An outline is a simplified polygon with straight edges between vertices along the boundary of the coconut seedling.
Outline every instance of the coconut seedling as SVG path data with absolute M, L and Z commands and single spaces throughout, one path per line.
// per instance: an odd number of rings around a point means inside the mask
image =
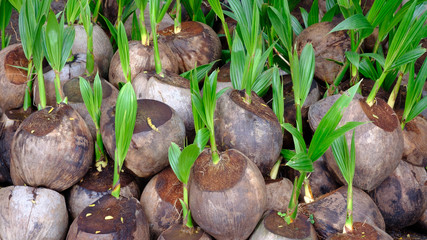
M 205 79 L 203 89 L 203 97 L 200 93 L 192 94 L 192 100 L 196 107 L 198 114 L 209 130 L 210 148 L 203 151 L 194 163 L 191 173 L 191 179 L 189 189 L 189 203 L 192 215 L 194 219 L 202 229 L 217 239 L 243 239 L 247 238 L 255 227 L 264 210 L 266 202 L 266 193 L 264 181 L 260 172 L 256 165 L 238 150 L 230 149 L 224 152 L 218 152 L 215 139 L 214 116 L 216 102 L 218 98 L 224 91 L 216 92 L 216 82 L 217 72 L 215 71 L 209 77 Z M 247 204 L 240 204 L 245 201 Z
M 283 139 L 281 127 L 273 111 L 265 103 L 261 97 L 267 90 L 271 82 L 273 68 L 265 70 L 265 63 L 273 48 L 272 46 L 265 50 L 262 41 L 262 34 L 260 28 L 259 10 L 257 4 L 252 4 L 253 0 L 247 0 L 243 1 L 229 1 L 231 7 L 237 18 L 238 22 L 234 36 L 231 58 L 230 75 L 233 88 L 227 91 L 218 101 L 215 123 L 217 129 L 216 134 L 218 141 L 219 150 L 234 149 L 239 150 L 255 163 L 264 175 L 268 175 L 279 157 L 282 146 Z M 252 16 L 248 18 L 245 16 Z
M 183 184 L 183 199 L 179 199 L 182 207 L 182 217 L 183 221 L 182 225 L 172 226 L 167 230 L 162 233 L 159 237 L 159 239 L 171 239 L 178 235 L 182 235 L 180 239 L 187 239 L 192 236 L 198 239 L 211 239 L 200 229 L 195 227 L 193 223 L 189 206 L 188 195 L 188 185 L 190 177 L 191 168 L 194 163 L 204 148 L 209 139 L 209 132 L 205 127 L 197 132 L 194 143 L 187 146 L 181 151 L 178 145 L 172 142 L 168 152 L 171 167 L 179 181 Z
M 9 44 L 11 37 L 10 35 L 6 35 L 6 31 L 5 33 L 6 28 L 9 23 L 12 11 L 12 6 L 8 0 L 2 0 L 0 3 L 0 12 L 2 17 L 0 19 L 1 43 L 2 42 L 0 50 L 6 48 Z
M 212 9 L 221 21 L 223 29 L 225 34 L 228 47 L 228 48 L 231 52 L 232 46 L 232 40 L 228 26 L 227 21 L 226 23 L 225 19 L 221 4 L 219 0 L 208 0 L 209 3 L 212 8 Z
M 75 35 L 75 32 L 73 28 L 69 26 L 64 29 L 64 15 L 62 15 L 59 24 L 54 13 L 50 10 L 47 20 L 47 24 L 43 31 L 42 37 L 43 39 L 43 48 L 45 56 L 48 62 L 52 68 L 55 74 L 54 84 L 55 86 L 56 103 L 59 104 L 62 102 L 67 102 L 67 98 L 63 96 L 62 86 L 60 78 L 60 73 L 70 55 Z
M 36 41 L 41 38 L 40 34 L 43 25 L 46 19 L 46 16 L 49 10 L 50 2 L 51 1 L 47 1 L 39 2 L 40 1 L 26 0 L 22 6 L 19 16 L 19 29 L 24 53 L 28 60 L 27 75 L 27 87 L 25 91 L 24 103 L 23 106 L 26 111 L 32 104 L 31 98 L 32 84 L 32 77 L 34 68 L 33 61 L 33 55 L 36 50 L 34 49 L 40 47 L 36 45 Z M 41 56 L 37 56 L 39 59 L 37 59 L 39 62 L 40 57 Z M 41 59 L 43 59 L 42 55 Z

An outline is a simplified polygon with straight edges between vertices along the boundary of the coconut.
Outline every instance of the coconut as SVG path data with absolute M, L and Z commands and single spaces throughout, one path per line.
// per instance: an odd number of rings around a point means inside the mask
M 416 166 L 422 167 L 427 165 L 427 120 L 420 116 L 418 116 L 409 122 L 405 124 L 405 128 L 403 129 L 404 145 L 404 150 L 402 159 Z
M 425 185 L 427 182 L 427 174 L 424 168 L 414 166 L 404 161 L 400 161 L 400 163 L 391 175 L 387 178 L 374 190 L 370 194 L 381 212 L 387 227 L 393 229 L 397 229 L 412 225 L 420 219 L 427 207 L 427 200 L 425 194 L 427 188 Z
M 147 177 L 152 176 L 160 171 L 169 165 L 168 154 L 168 149 L 172 141 L 180 146 L 184 146 L 185 134 L 184 123 L 174 110 L 167 105 L 158 101 L 147 99 L 138 100 L 136 121 L 131 143 L 125 161 L 125 166 L 136 175 L 139 177 Z M 101 115 L 101 132 L 105 147 L 108 153 L 113 157 L 116 146 L 115 137 L 115 107 L 112 107 Z
M 146 220 L 144 212 L 138 200 L 134 198 L 129 198 L 121 197 L 117 199 L 110 195 L 106 195 L 84 209 L 77 218 L 76 217 L 70 227 L 67 237 L 68 240 L 83 239 L 124 239 L 145 240 L 149 239 L 149 233 L 148 224 Z
M 174 33 L 174 25 L 159 31 L 159 34 L 165 36 L 164 42 L 167 43 L 170 48 L 175 55 L 178 61 L 179 71 L 180 73 L 188 71 L 192 69 L 197 65 L 198 66 L 204 65 L 221 58 L 221 43 L 218 36 L 211 27 L 202 23 L 189 21 L 181 23 L 181 31 L 178 33 Z
M 162 233 L 157 239 L 158 240 L 208 240 L 212 239 L 210 236 L 201 229 L 200 228 L 196 228 L 190 229 L 185 226 L 181 224 L 177 224 L 173 225 Z
M 265 209 L 266 199 L 266 190 L 264 181 L 260 172 L 256 165 L 240 152 L 233 149 L 220 153 L 220 160 L 217 164 L 213 164 L 210 149 L 205 149 L 199 156 L 192 167 L 189 189 L 189 202 L 193 219 L 197 222 L 200 227 L 216 239 L 244 239 L 248 238 L 262 216 Z
M 392 240 L 393 238 L 384 231 L 381 229 L 373 225 L 367 224 L 369 223 L 360 222 L 356 222 L 353 224 L 353 228 L 354 228 L 352 232 L 344 233 L 338 233 L 331 236 L 326 239 L 331 240 L 352 240 L 367 239 L 388 240 Z
M 283 137 L 281 127 L 276 116 L 272 110 L 267 106 L 263 100 L 253 92 L 251 105 L 244 102 L 244 91 L 229 89 L 218 99 L 214 120 L 215 126 L 215 134 L 218 147 L 218 150 L 235 149 L 241 152 L 257 165 L 263 175 L 268 175 L 279 157 L 282 146 Z
M 292 192 L 293 186 L 293 182 L 286 178 L 282 178 L 280 179 L 274 179 L 276 180 L 269 179 L 265 180 L 267 195 L 267 196 L 266 210 L 268 210 L 285 211 L 288 207 Z
M 316 199 L 312 203 L 302 204 L 300 207 L 301 212 L 307 216 L 312 215 L 314 220 L 314 226 L 320 237 L 325 238 L 337 232 L 341 232 L 345 223 L 347 208 L 347 186 L 343 186 L 335 190 Z M 353 216 L 354 222 L 365 222 L 378 227 L 383 230 L 385 229 L 385 225 L 384 220 L 378 208 L 368 194 L 361 190 L 353 186 Z
M 376 103 L 373 107 L 369 107 L 360 95 L 356 95 L 344 112 L 343 117 L 340 123 L 341 126 L 350 121 L 367 122 L 367 123 L 357 127 L 355 131 L 356 160 L 355 173 L 353 185 L 364 190 L 370 191 L 374 189 L 392 173 L 399 163 L 402 158 L 403 148 L 403 136 L 398 119 L 395 112 L 382 99 L 377 99 Z M 308 115 L 310 125 L 314 132 L 321 119 L 333 104 L 339 97 L 339 95 L 334 95 L 318 102 L 310 107 Z M 326 164 L 331 171 L 337 178 L 344 185 L 345 181 L 341 173 L 330 149 L 325 152 Z M 351 134 L 349 131 L 346 135 L 348 146 L 351 142 Z
M 315 54 L 315 70 L 314 77 L 329 84 L 333 84 L 336 77 L 340 72 L 343 67 L 335 62 L 340 62 L 344 63 L 346 61 L 345 52 L 349 50 L 351 42 L 349 37 L 345 31 L 340 31 L 329 33 L 335 26 L 335 24 L 331 22 L 321 22 L 312 25 L 302 31 L 295 40 L 295 43 L 299 54 L 301 53 L 305 45 L 311 43 L 313 46 Z
M 36 240 L 56 240 L 65 238 L 68 226 L 68 215 L 64 197 L 57 192 L 49 189 L 41 188 L 36 188 L 24 186 L 10 186 L 5 188 L 0 188 L 0 219 L 0 239 L 7 240 L 27 239 Z
M 11 176 L 15 185 L 43 186 L 58 191 L 62 191 L 72 186 L 85 175 L 93 161 L 94 149 L 92 137 L 84 121 L 78 113 L 71 107 L 65 104 L 61 104 L 55 108 L 48 108 L 35 112 L 25 119 L 19 127 L 14 136 L 11 147 Z
M 146 215 L 150 230 L 151 235 L 151 239 L 157 239 L 161 233 L 176 224 L 181 224 L 181 215 L 182 207 L 179 200 L 183 198 L 183 186 L 182 184 L 175 175 L 172 169 L 168 167 L 153 177 L 145 187 L 141 196 L 140 201 Z
M 16 67 L 28 67 L 28 61 L 25 55 L 21 44 L 13 44 L 5 48 L 0 51 L 0 88 L 2 92 L 0 94 L 0 107 L 3 111 L 7 111 L 11 109 L 18 108 L 23 106 L 25 92 L 27 80 L 27 71 L 21 69 Z
M 109 69 L 110 62 L 113 56 L 113 49 L 109 38 L 102 28 L 95 23 L 93 26 L 93 50 L 94 60 L 100 71 L 100 75 L 104 78 L 107 78 Z M 76 54 L 80 53 L 85 54 L 87 53 L 87 35 L 85 30 L 82 25 L 74 25 L 75 33 L 75 40 L 72 47 L 72 54 Z

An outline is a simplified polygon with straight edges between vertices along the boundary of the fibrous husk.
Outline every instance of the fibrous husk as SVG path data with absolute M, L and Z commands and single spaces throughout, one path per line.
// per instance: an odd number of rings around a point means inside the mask
M 0 188 L 0 239 L 5 240 L 53 240 L 64 239 L 66 235 L 68 226 L 68 215 L 65 200 L 63 196 L 57 192 L 46 188 L 36 188 L 24 186 L 10 186 L 5 188 Z
M 184 146 L 185 134 L 185 130 L 184 123 L 175 111 L 167 105 L 158 101 L 150 99 L 139 99 L 138 102 L 136 121 L 131 143 L 124 163 L 127 168 L 139 177 L 147 177 L 152 176 L 160 171 L 169 165 L 168 154 L 168 148 L 173 141 L 180 146 Z M 105 147 L 110 156 L 114 156 L 114 152 L 116 148 L 115 133 L 115 107 L 111 107 L 108 111 L 104 112 L 101 117 L 101 132 Z
M 335 233 L 342 231 L 346 219 L 347 203 L 347 186 L 343 186 L 334 191 L 324 195 L 310 203 L 300 205 L 300 212 L 308 216 L 313 215 L 314 223 L 315 228 L 320 237 L 325 238 Z M 353 216 L 354 222 L 365 222 L 378 227 L 383 230 L 385 229 L 385 223 L 380 211 L 368 194 L 357 188 L 353 187 Z
M 283 137 L 281 127 L 276 116 L 272 110 L 267 106 L 263 100 L 254 93 L 252 93 L 252 100 L 251 104 L 247 104 L 244 100 L 244 91 L 229 89 L 218 99 L 214 118 L 216 142 L 219 150 L 235 149 L 241 152 L 257 165 L 263 175 L 268 175 L 279 157 L 282 147 Z
M 117 239 L 122 239 L 145 240 L 149 239 L 149 230 L 147 221 L 143 210 L 138 200 L 134 198 L 121 197 L 118 199 L 108 194 L 98 200 L 84 209 L 77 218 L 76 217 L 70 227 L 67 237 L 68 240 L 79 240 L 100 239 L 104 240 Z
M 417 117 L 405 124 L 405 128 L 403 130 L 404 143 L 403 160 L 416 166 L 422 167 L 427 165 L 427 120 L 421 116 L 417 116 Z
M 96 24 L 94 24 L 93 29 L 93 52 L 95 64 L 97 65 L 100 72 L 100 74 L 103 78 L 107 78 L 109 69 L 110 62 L 113 56 L 113 48 L 110 42 L 109 38 L 102 28 Z M 85 29 L 82 25 L 74 25 L 75 33 L 75 39 L 72 48 L 72 54 L 82 53 L 83 54 L 87 54 L 87 37 Z
M 212 239 L 208 234 L 198 227 L 193 227 L 195 228 L 190 229 L 182 224 L 175 224 L 170 227 L 166 230 L 162 232 L 162 234 L 156 239 L 159 240 L 208 240 Z
M 282 179 L 278 179 L 274 180 L 268 179 L 265 181 L 266 185 L 267 196 L 266 210 L 286 211 L 287 208 L 291 197 L 293 185 L 292 181 L 286 178 L 280 178 Z
M 21 67 L 28 68 L 28 61 L 25 55 L 21 44 L 17 43 L 17 44 L 10 45 L 0 51 L 0 90 L 1 88 L 0 97 L 0 107 L 3 111 L 7 111 L 11 109 L 19 108 L 23 106 L 27 79 L 27 71 L 16 67 Z
M 32 114 L 23 121 L 16 132 L 13 139 L 11 149 L 11 176 L 15 185 L 43 186 L 58 191 L 62 191 L 72 186 L 84 176 L 93 162 L 94 146 L 92 137 L 84 121 L 78 113 L 71 106 L 62 104 L 55 108 L 51 107 L 40 110 Z
M 248 238 L 262 216 L 265 209 L 266 199 L 266 190 L 264 180 L 257 166 L 240 152 L 233 149 L 220 153 L 220 161 L 215 165 L 212 161 L 212 154 L 210 149 L 205 149 L 199 156 L 193 166 L 191 174 L 189 190 L 189 203 L 194 221 L 205 231 L 216 239 L 244 239 Z
M 353 224 L 353 230 L 352 232 L 344 233 L 337 233 L 327 238 L 327 240 L 355 240 L 364 239 L 369 240 L 373 239 L 380 240 L 392 240 L 393 238 L 384 231 L 374 225 L 371 225 L 365 222 L 356 222 L 354 223 Z
M 140 199 L 141 204 L 145 212 L 149 226 L 151 235 L 151 239 L 157 239 L 161 233 L 170 227 L 176 224 L 180 224 L 182 220 L 181 215 L 182 207 L 179 200 L 183 198 L 183 186 L 176 176 L 172 169 L 168 167 L 153 177 L 149 182 L 144 189 Z
M 298 53 L 301 53 L 306 44 L 311 43 L 313 46 L 315 54 L 315 72 L 314 77 L 331 85 L 343 67 L 334 61 L 343 63 L 346 61 L 345 54 L 350 48 L 350 39 L 345 31 L 340 31 L 329 33 L 335 26 L 335 24 L 331 22 L 321 22 L 312 25 L 302 31 L 295 40 L 295 45 L 296 43 Z
M 420 219 L 427 207 L 427 201 L 426 197 L 427 191 L 427 174 L 424 168 L 414 166 L 404 161 L 400 161 L 399 165 L 391 175 L 387 178 L 374 190 L 370 194 L 381 212 L 387 227 L 391 229 L 397 229 L 412 225 Z
M 392 173 L 399 163 L 402 158 L 403 148 L 403 136 L 398 119 L 395 112 L 381 99 L 377 99 L 372 109 L 367 105 L 365 101 L 360 95 L 356 95 L 348 107 L 344 110 L 343 117 L 338 126 L 341 126 L 348 122 L 354 121 L 361 122 L 368 122 L 355 128 L 355 142 L 356 160 L 355 173 L 353 185 L 364 190 L 370 191 L 377 187 L 380 183 Z M 333 104 L 339 97 L 339 95 L 334 95 L 318 102 L 310 107 L 308 116 L 310 125 L 314 132 L 321 119 Z M 326 163 L 328 167 L 343 185 L 345 181 L 341 173 L 330 149 L 328 149 L 325 154 Z M 347 132 L 346 137 L 349 150 L 350 148 L 352 132 Z

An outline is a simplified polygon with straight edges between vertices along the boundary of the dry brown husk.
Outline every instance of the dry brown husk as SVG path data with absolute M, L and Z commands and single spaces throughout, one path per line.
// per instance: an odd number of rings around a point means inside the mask
M 244 91 L 229 89 L 218 99 L 214 118 L 216 139 L 219 150 L 235 149 L 241 152 L 257 165 L 263 175 L 268 175 L 279 157 L 282 147 L 283 137 L 281 127 L 274 112 L 267 106 L 263 100 L 254 93 L 252 93 L 252 104 L 246 104 L 244 100 Z
M 265 216 L 260 222 L 255 230 L 249 240 L 313 240 L 317 240 L 317 235 L 312 224 L 310 222 L 308 218 L 301 214 L 297 215 L 297 217 L 293 223 L 287 224 L 283 218 L 278 215 L 277 211 L 269 211 Z
M 335 23 L 331 22 L 321 22 L 312 25 L 305 29 L 296 37 L 295 42 L 298 53 L 301 53 L 306 44 L 311 43 L 313 46 L 315 54 L 315 70 L 314 77 L 329 84 L 333 84 L 336 77 L 340 72 L 343 67 L 330 59 L 344 63 L 346 60 L 344 52 L 351 48 L 350 47 L 351 42 L 349 37 L 345 31 L 340 31 L 329 33 L 335 26 Z
M 65 104 L 62 104 L 55 108 L 46 108 L 32 114 L 23 121 L 16 132 L 13 139 L 11 149 L 11 176 L 15 185 L 43 186 L 58 191 L 62 191 L 72 186 L 84 176 L 93 162 L 94 147 L 92 137 L 84 121 L 78 113 L 71 107 Z
M 147 177 L 152 176 L 160 171 L 169 165 L 168 154 L 168 149 L 172 141 L 180 146 L 184 146 L 185 134 L 185 130 L 184 123 L 175 111 L 167 105 L 159 101 L 148 99 L 140 99 L 138 102 L 138 107 L 135 128 L 132 139 L 124 164 L 132 172 L 139 177 Z M 110 156 L 114 156 L 114 152 L 116 147 L 115 134 L 115 107 L 111 107 L 108 111 L 104 112 L 101 117 L 101 132 L 105 147 Z M 149 123 L 151 120 L 151 127 Z
M 91 205 L 85 208 L 73 222 L 70 227 L 67 237 L 68 240 L 73 240 L 77 239 L 81 240 L 92 239 L 122 239 L 145 240 L 149 239 L 149 231 L 148 224 L 146 220 L 144 212 L 138 200 L 134 198 L 129 198 L 121 197 L 118 199 L 110 195 L 106 195 Z
M 0 87 L 1 91 L 0 94 L 0 107 L 3 111 L 7 111 L 11 109 L 19 108 L 23 106 L 25 92 L 27 79 L 27 71 L 15 67 L 13 66 L 24 67 L 28 67 L 28 61 L 26 58 L 21 44 L 17 43 L 8 46 L 0 51 Z
M 165 36 L 163 40 L 170 48 L 175 55 L 178 61 L 179 73 L 183 73 L 192 69 L 197 65 L 198 66 L 204 65 L 219 59 L 221 56 L 221 43 L 218 36 L 211 27 L 200 22 L 187 21 L 181 23 L 181 31 L 178 33 L 174 33 L 174 27 L 173 25 L 158 32 L 160 35 Z
M 0 189 L 0 219 L 0 239 L 5 240 L 53 240 L 64 239 L 66 235 L 68 227 L 68 215 L 65 200 L 63 196 L 57 192 L 46 188 L 36 188 L 24 186 L 11 186 Z
M 113 49 L 111 44 L 109 38 L 102 28 L 96 24 L 94 24 L 93 29 L 93 52 L 95 64 L 97 65 L 100 72 L 100 76 L 107 79 L 109 68 L 110 62 L 113 56 Z M 85 29 L 82 25 L 74 25 L 75 33 L 75 39 L 72 48 L 72 54 L 80 53 L 85 54 L 87 53 L 87 37 Z
M 205 149 L 194 163 L 191 174 L 189 192 L 189 203 L 194 221 L 204 230 L 216 239 L 244 239 L 248 238 L 262 216 L 265 209 L 266 199 L 266 190 L 264 181 L 260 172 L 256 165 L 240 152 L 233 149 L 220 153 L 220 160 L 215 166 L 212 162 L 210 149 Z
M 357 240 L 361 239 L 370 240 L 392 240 L 392 237 L 386 233 L 386 232 L 379 228 L 373 225 L 371 225 L 365 222 L 355 222 L 353 225 L 353 230 L 352 232 L 344 233 L 338 233 L 331 236 L 326 239 L 331 240 Z
M 268 210 L 285 211 L 287 208 L 291 197 L 293 185 L 292 181 L 286 178 L 280 178 L 282 179 L 278 179 L 274 180 L 268 179 L 265 181 L 266 185 L 267 197 L 266 210 Z
M 391 108 L 381 99 L 377 99 L 374 110 L 367 115 L 362 107 L 363 106 L 369 110 L 370 109 L 360 95 L 356 95 L 344 112 L 339 126 L 351 121 L 369 122 L 360 126 L 355 129 L 356 162 L 355 173 L 353 185 L 364 190 L 370 191 L 377 187 L 380 183 L 392 173 L 399 163 L 402 158 L 403 148 L 403 136 L 397 116 Z M 309 122 L 313 132 L 317 127 L 321 119 L 340 95 L 334 95 L 318 102 L 310 107 L 309 112 Z M 326 164 L 331 171 L 336 176 L 338 181 L 344 184 L 345 182 L 330 149 L 328 149 L 325 154 Z M 352 132 L 347 132 L 346 136 L 348 148 L 350 148 Z
M 387 227 L 391 229 L 399 229 L 416 223 L 421 217 L 427 206 L 427 201 L 426 197 L 427 191 L 427 174 L 424 168 L 414 166 L 404 161 L 400 161 L 399 165 L 389 177 L 387 178 L 374 190 L 370 194 L 376 204 L 381 212 Z
M 320 237 L 325 238 L 337 232 L 341 232 L 345 223 L 347 203 L 347 186 L 343 186 L 335 190 L 316 199 L 310 203 L 300 205 L 300 212 L 307 216 L 313 215 L 315 228 Z M 361 190 L 353 186 L 353 216 L 354 222 L 365 222 L 378 227 L 383 230 L 385 229 L 385 225 L 384 220 L 378 208 L 368 194 Z
M 153 177 L 145 187 L 141 196 L 140 201 L 144 210 L 150 227 L 151 239 L 157 239 L 161 233 L 170 227 L 176 224 L 180 224 L 182 220 L 181 214 L 182 208 L 179 199 L 183 199 L 183 186 L 170 167 L 168 167 Z
M 111 188 L 112 184 L 111 179 L 113 180 L 114 162 L 110 161 L 107 166 L 100 171 L 93 166 L 88 172 L 78 183 L 71 187 L 67 199 L 68 206 L 72 219 L 76 218 L 84 208 L 91 204 L 105 195 L 111 194 Z M 125 169 L 120 174 L 120 195 L 129 198 L 133 197 L 138 199 L 140 195 L 140 191 L 138 185 L 134 176 Z M 105 159 L 99 159 L 102 161 Z

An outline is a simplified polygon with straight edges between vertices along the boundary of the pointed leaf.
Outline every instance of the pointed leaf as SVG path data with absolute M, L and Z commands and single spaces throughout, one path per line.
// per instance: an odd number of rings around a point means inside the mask
M 198 157 L 200 153 L 200 151 L 199 147 L 195 144 L 191 144 L 184 148 L 179 157 L 179 168 L 180 174 L 182 178 L 182 183 L 187 184 L 189 179 L 190 173 L 191 168 L 195 161 Z
M 314 171 L 313 163 L 312 162 L 307 153 L 303 152 L 299 153 L 298 153 L 289 160 L 286 164 L 288 166 L 298 171 L 303 172 L 310 172 Z
M 364 14 L 356 14 L 346 19 L 331 30 L 330 33 L 343 30 L 352 30 L 369 29 L 373 29 L 372 25 L 371 25 L 363 15 Z
M 196 134 L 194 141 L 195 144 L 199 147 L 200 151 L 200 153 L 204 149 L 206 145 L 209 140 L 209 130 L 206 128 L 201 128 Z
M 168 157 L 170 165 L 175 174 L 180 182 L 183 182 L 183 180 L 180 169 L 179 164 L 179 158 L 181 154 L 181 152 L 179 146 L 173 142 L 172 141 L 171 145 L 168 150 Z
M 403 65 L 407 64 L 411 62 L 414 62 L 426 52 L 426 49 L 419 47 L 416 48 L 407 52 L 402 55 L 392 64 L 391 68 L 397 68 Z
M 282 124 L 282 127 L 286 129 L 288 132 L 292 134 L 292 136 L 296 138 L 298 144 L 303 151 L 307 148 L 306 147 L 305 141 L 302 135 L 294 126 L 289 123 L 286 123 Z

